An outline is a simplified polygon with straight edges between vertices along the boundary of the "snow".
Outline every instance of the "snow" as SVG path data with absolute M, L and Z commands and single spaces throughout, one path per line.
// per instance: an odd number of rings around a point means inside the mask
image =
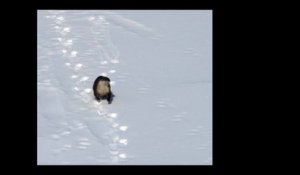
M 206 10 L 119 10 L 89 10 L 85 11 L 75 10 L 39 10 L 38 15 L 38 152 L 38 165 L 212 165 L 212 11 Z M 95 102 L 92 91 L 93 81 L 100 75 L 108 76 L 111 80 L 112 90 L 115 96 L 112 103 L 108 104 L 106 100 Z

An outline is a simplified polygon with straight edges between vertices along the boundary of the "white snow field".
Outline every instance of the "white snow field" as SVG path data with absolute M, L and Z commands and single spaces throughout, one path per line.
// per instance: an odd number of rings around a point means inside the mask
M 38 10 L 38 124 L 37 128 L 38 132 L 38 165 L 212 165 L 212 11 L 208 10 L 62 10 Z M 99 103 L 94 100 L 92 88 L 93 82 L 100 75 L 107 75 L 111 80 L 112 91 L 115 96 L 111 105 L 104 100 Z

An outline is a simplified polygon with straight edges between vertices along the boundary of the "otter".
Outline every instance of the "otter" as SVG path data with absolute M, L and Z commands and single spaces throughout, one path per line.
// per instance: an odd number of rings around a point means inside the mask
M 93 88 L 95 99 L 100 102 L 101 100 L 105 99 L 107 100 L 109 104 L 111 104 L 113 95 L 112 94 L 110 84 L 110 79 L 107 77 L 103 76 L 98 76 L 94 82 L 93 87 Z

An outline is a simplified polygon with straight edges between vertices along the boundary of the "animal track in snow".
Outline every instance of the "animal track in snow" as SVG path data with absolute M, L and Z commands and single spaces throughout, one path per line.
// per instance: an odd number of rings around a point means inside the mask
M 106 76 L 107 76 L 107 73 L 102 73 L 99 75 Z
M 119 141 L 120 140 L 119 136 L 116 136 L 112 138 L 112 141 L 115 143 Z
M 69 62 L 65 63 L 65 65 L 69 67 L 70 65 L 71 67 L 71 63 L 67 63 Z
M 124 145 L 127 145 L 128 143 L 127 139 L 120 139 L 119 142 L 120 143 Z
M 63 16 L 60 16 L 56 18 L 57 20 L 64 21 L 65 20 Z
M 108 61 L 101 61 L 100 64 L 105 65 L 109 64 L 108 63 Z
M 109 147 L 112 163 L 118 163 L 120 159 L 127 159 L 127 154 L 123 151 L 124 147 L 128 145 L 128 141 L 125 137 L 120 138 L 120 132 L 124 132 L 128 130 L 128 126 L 120 125 L 118 118 L 118 113 L 106 109 L 106 105 L 103 101 L 99 102 L 95 101 L 93 97 L 90 81 L 90 77 L 94 76 L 92 71 L 102 65 L 101 69 L 103 72 L 99 74 L 105 76 L 117 73 L 112 64 L 116 64 L 120 63 L 118 50 L 111 41 L 109 27 L 110 24 L 107 20 L 105 16 L 99 15 L 91 15 L 84 18 L 79 18 L 85 20 L 85 22 L 90 22 L 90 26 L 82 26 L 79 31 L 84 30 L 87 28 L 91 29 L 85 38 L 81 33 L 76 33 L 77 28 L 73 28 L 72 23 L 68 23 L 68 19 L 63 14 L 52 11 L 54 15 L 46 17 L 53 20 L 54 28 L 52 30 L 56 31 L 59 36 L 54 38 L 61 48 L 57 50 L 61 57 L 65 58 L 65 62 L 60 63 L 71 68 L 71 73 L 66 77 L 74 84 L 69 87 L 73 90 L 74 95 L 87 105 L 94 108 L 94 116 L 87 116 L 86 118 L 90 117 L 89 120 L 95 116 L 95 122 L 98 121 L 107 122 L 109 130 L 105 131 L 110 134 L 105 135 L 105 139 L 109 139 L 106 143 Z M 86 128 L 88 130 L 98 131 L 97 125 L 91 125 L 80 119 L 70 126 L 67 127 L 72 130 L 81 130 Z M 72 147 L 82 150 L 88 149 L 91 144 L 88 139 L 77 141 L 77 146 L 72 146 L 67 144 L 62 147 L 66 150 Z M 81 42 L 83 44 L 88 43 L 87 48 L 91 50 L 80 50 L 80 56 L 78 56 L 78 52 L 74 46 L 80 46 Z M 68 130 L 56 136 L 52 136 L 53 139 L 58 139 L 62 136 L 67 136 L 71 134 Z M 110 81 L 111 86 L 115 86 L 119 79 L 114 79 L 117 81 Z M 88 63 L 92 61 L 97 64 L 93 67 Z M 84 106 L 84 110 L 88 110 L 88 106 Z M 69 36 L 80 36 L 73 38 Z M 70 14 L 74 12 L 66 12 Z M 102 137 L 98 133 L 97 136 Z M 79 45 L 76 44 L 78 40 Z
M 120 125 L 117 123 L 113 123 L 112 126 L 114 128 L 118 127 Z
M 87 19 L 90 21 L 96 20 L 95 19 L 95 17 L 93 16 L 91 16 Z
M 70 27 L 65 27 L 64 29 L 63 27 L 63 32 L 70 32 L 71 28 L 70 30 Z
M 103 115 L 106 113 L 99 111 L 101 110 L 97 110 L 98 115 L 102 116 Z
M 68 40 L 63 43 L 64 44 L 62 45 L 67 47 L 68 46 L 72 46 L 73 44 L 73 40 L 71 39 Z
M 85 76 L 83 77 L 78 81 L 86 81 L 90 78 L 86 76 Z
M 81 90 L 77 87 L 72 88 L 76 91 L 77 91 Z
M 78 75 L 73 75 L 69 78 L 74 79 L 78 78 Z
M 120 156 L 119 157 L 123 159 L 127 158 L 127 155 L 123 153 L 118 155 Z
M 76 57 L 78 53 L 77 51 L 72 51 L 70 57 Z
M 116 70 L 109 70 L 109 73 L 113 73 L 112 74 L 116 72 Z
M 56 26 L 52 27 L 57 30 L 55 31 L 59 31 L 61 28 L 62 27 Z
M 109 113 L 107 116 L 111 118 L 117 118 L 118 114 L 116 113 Z
M 122 131 L 127 131 L 128 127 L 129 126 L 121 126 L 118 128 Z
M 93 89 L 87 88 L 83 90 L 87 93 L 91 93 L 93 91 L 91 90 Z
M 79 63 L 75 65 L 74 70 L 80 70 L 81 69 L 83 65 Z

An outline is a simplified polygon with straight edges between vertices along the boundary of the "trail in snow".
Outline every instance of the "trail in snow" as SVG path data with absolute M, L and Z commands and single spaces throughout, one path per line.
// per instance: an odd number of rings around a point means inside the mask
M 116 163 L 127 158 L 126 147 L 128 143 L 127 138 L 120 136 L 119 132 L 127 132 L 128 126 L 121 124 L 118 120 L 119 114 L 110 110 L 107 104 L 103 100 L 99 103 L 94 100 L 91 87 L 94 80 L 98 75 L 102 75 L 109 76 L 117 72 L 113 65 L 119 63 L 119 53 L 117 49 L 111 41 L 109 33 L 109 25 L 104 16 L 99 15 L 89 16 L 84 16 L 87 18 L 77 19 L 81 22 L 85 22 L 88 26 L 74 25 L 76 28 L 71 25 L 79 21 L 69 22 L 67 13 L 72 13 L 74 12 L 54 11 L 48 11 L 47 19 L 51 21 L 51 25 L 56 34 L 56 48 L 55 52 L 59 52 L 58 56 L 53 57 L 49 65 L 54 69 L 50 70 L 56 73 L 57 87 L 62 87 L 58 89 L 64 89 L 61 85 L 69 87 L 64 93 L 69 95 L 63 100 L 66 104 L 70 100 L 75 100 L 82 101 L 76 106 L 72 106 L 74 111 L 80 116 L 87 116 L 82 118 L 71 116 L 73 122 L 78 126 L 74 128 L 69 126 L 70 130 L 61 132 L 61 135 L 68 135 L 77 129 L 83 129 L 87 130 L 101 143 L 108 147 L 112 163 Z M 78 144 L 77 149 L 87 149 L 91 144 L 87 138 L 83 138 Z M 62 150 L 67 150 L 73 146 L 65 144 Z M 52 137 L 54 139 L 60 139 L 55 133 Z M 112 89 L 117 81 L 111 81 Z M 77 50 L 76 46 L 80 47 L 82 53 Z M 63 71 L 67 71 L 58 73 L 55 71 Z M 66 108 L 69 106 L 61 104 Z M 70 125 L 68 122 L 64 124 Z M 83 50 L 82 46 L 86 47 Z M 79 35 L 83 33 L 86 35 Z
M 70 164 L 74 165 L 121 164 L 212 164 L 212 122 L 211 105 L 212 99 L 211 64 L 211 13 L 198 11 L 179 12 L 167 11 L 92 11 L 69 10 L 63 11 L 50 10 L 38 12 L 38 164 Z M 94 100 L 92 89 L 93 82 L 98 75 L 105 75 L 111 78 L 112 90 L 115 95 L 114 100 L 110 106 L 105 100 L 99 103 Z

